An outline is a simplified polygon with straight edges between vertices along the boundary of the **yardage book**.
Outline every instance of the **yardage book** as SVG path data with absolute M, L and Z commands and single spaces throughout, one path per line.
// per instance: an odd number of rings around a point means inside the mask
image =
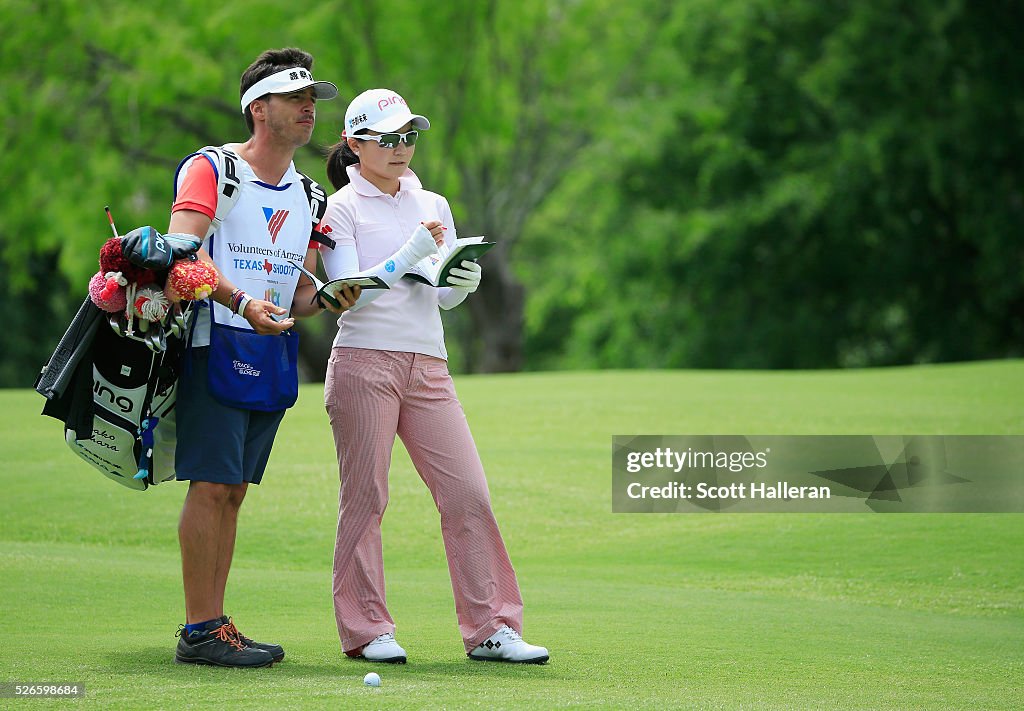
M 464 238 L 457 238 L 450 251 L 446 254 L 436 253 L 427 257 L 420 261 L 403 276 L 434 287 L 451 286 L 447 281 L 451 268 L 459 268 L 463 260 L 475 261 L 497 243 L 485 241 L 484 236 Z
M 335 279 L 325 283 L 319 280 L 316 275 L 312 273 L 302 265 L 292 260 L 287 260 L 302 273 L 310 278 L 320 295 L 335 307 L 340 307 L 340 303 L 336 297 L 336 293 L 344 286 L 359 286 L 364 289 L 389 289 L 388 285 L 379 277 L 371 275 L 356 275 Z

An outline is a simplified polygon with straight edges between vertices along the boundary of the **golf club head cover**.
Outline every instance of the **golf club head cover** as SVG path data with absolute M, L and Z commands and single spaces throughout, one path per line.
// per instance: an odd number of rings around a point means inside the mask
M 169 269 L 176 260 L 192 257 L 199 248 L 202 242 L 197 236 L 181 233 L 162 235 L 155 229 L 149 226 L 144 226 L 131 231 L 122 238 L 122 253 L 133 264 L 146 269 L 159 270 Z
M 127 305 L 127 298 L 125 286 L 128 281 L 118 273 L 110 272 L 106 274 L 98 271 L 90 280 L 88 287 L 89 297 L 96 306 L 108 313 L 123 313 Z
M 201 260 L 194 260 L 184 259 L 175 262 L 168 274 L 164 290 L 165 295 L 170 303 L 176 303 L 183 300 L 188 301 L 206 299 L 214 292 L 219 284 L 219 274 L 214 265 Z
M 202 240 L 198 236 L 186 233 L 171 233 L 163 236 L 165 241 L 170 245 L 171 252 L 174 260 L 188 259 L 193 261 L 197 259 L 196 253 L 197 253 L 202 244 Z

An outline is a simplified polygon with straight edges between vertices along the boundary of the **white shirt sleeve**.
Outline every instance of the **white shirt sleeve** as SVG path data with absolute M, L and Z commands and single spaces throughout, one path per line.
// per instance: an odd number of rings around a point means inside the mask
M 438 291 L 438 302 L 441 309 L 449 310 L 461 304 L 469 294 L 465 290 L 449 287 L 440 287 Z M 445 242 L 446 247 L 451 248 L 457 238 L 457 234 L 450 206 L 445 198 L 439 196 L 442 203 L 439 207 L 442 223 L 446 227 Z
M 328 201 L 328 206 L 319 228 L 321 232 L 330 236 L 336 243 L 334 248 L 321 247 L 320 252 L 328 280 L 359 274 L 359 262 L 354 233 L 354 219 L 351 211 L 339 202 Z M 350 311 L 358 310 L 380 296 L 386 290 L 377 289 L 364 291 Z
M 468 292 L 464 289 L 458 289 L 450 287 L 443 287 L 438 290 L 439 307 L 445 310 L 449 310 L 459 305 L 467 298 Z
M 336 243 L 335 248 L 321 251 L 325 269 L 328 279 L 332 280 L 359 274 L 377 276 L 390 287 L 397 283 L 413 264 L 410 260 L 403 256 L 404 252 L 400 249 L 385 260 L 365 270 L 359 271 L 359 258 L 354 236 L 354 220 L 352 214 L 338 203 L 329 202 L 327 211 L 321 223 L 321 232 L 325 227 Z M 356 303 L 349 311 L 356 311 L 371 303 L 388 290 L 382 289 L 368 289 L 361 294 Z

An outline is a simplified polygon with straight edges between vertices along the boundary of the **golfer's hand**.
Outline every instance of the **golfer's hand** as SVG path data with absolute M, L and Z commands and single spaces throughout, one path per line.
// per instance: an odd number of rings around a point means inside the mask
M 326 299 L 321 299 L 321 302 L 326 309 L 336 314 L 340 314 L 354 306 L 361 293 L 361 287 L 344 285 L 340 290 L 335 293 L 335 297 L 340 304 L 337 308 Z
M 449 273 L 448 282 L 452 287 L 465 290 L 467 294 L 475 292 L 479 285 L 482 278 L 482 269 L 480 265 L 473 261 L 467 260 L 462 260 L 460 266 L 451 269 Z
M 290 329 L 294 324 L 294 318 L 283 318 L 276 320 L 272 317 L 280 317 L 288 312 L 268 301 L 256 299 L 251 299 L 246 305 L 243 316 L 249 323 L 255 332 L 261 335 L 274 335 Z
M 429 232 L 434 241 L 437 246 L 441 246 L 444 241 L 442 222 L 435 220 L 421 223 Z

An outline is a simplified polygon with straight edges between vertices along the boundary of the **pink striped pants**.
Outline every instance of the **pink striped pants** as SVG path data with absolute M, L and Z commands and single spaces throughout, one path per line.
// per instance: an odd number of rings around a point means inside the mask
M 460 632 L 468 652 L 506 624 L 522 633 L 523 606 L 517 580 L 491 508 L 489 493 L 482 465 L 444 360 L 420 354 L 341 347 L 333 348 L 325 383 L 325 401 L 336 444 L 340 478 L 339 513 L 333 571 L 334 606 L 342 647 L 347 653 L 356 651 L 382 633 L 394 632 L 395 624 L 386 606 L 380 523 L 388 502 L 388 474 L 395 435 L 399 436 L 438 508 Z

